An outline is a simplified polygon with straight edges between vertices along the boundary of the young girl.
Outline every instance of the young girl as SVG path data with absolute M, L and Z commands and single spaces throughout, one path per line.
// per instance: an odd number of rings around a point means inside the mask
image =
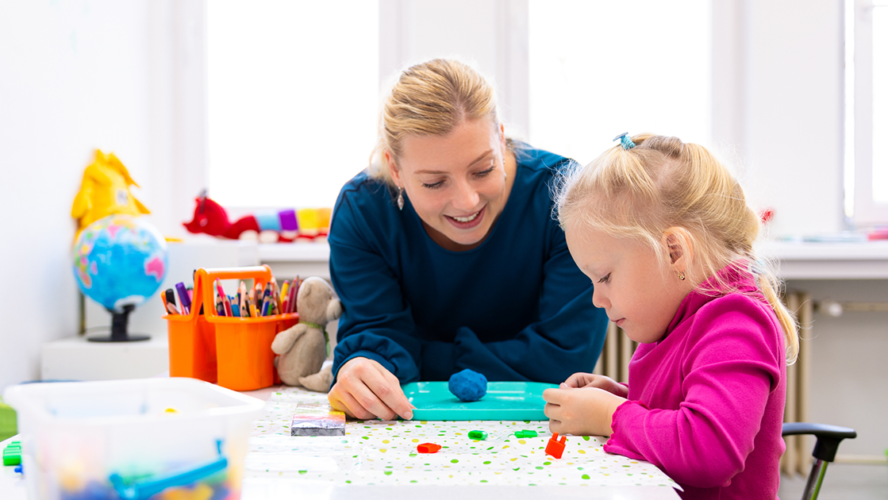
M 703 147 L 671 137 L 649 135 L 622 136 L 621 143 L 566 178 L 557 198 L 558 215 L 571 253 L 578 266 L 594 283 L 593 303 L 640 345 L 629 364 L 629 387 L 603 376 L 577 372 L 558 388 L 544 392 L 552 432 L 579 435 L 610 435 L 604 450 L 654 463 L 682 486 L 685 499 L 774 499 L 779 485 L 778 461 L 785 448 L 781 435 L 785 396 L 786 365 L 798 355 L 796 323 L 777 297 L 778 282 L 757 260 L 752 247 L 760 229 L 759 218 L 746 203 L 742 188 L 722 164 Z

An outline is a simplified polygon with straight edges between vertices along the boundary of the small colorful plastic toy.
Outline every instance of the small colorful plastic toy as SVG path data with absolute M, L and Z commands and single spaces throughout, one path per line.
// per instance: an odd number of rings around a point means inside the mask
M 225 209 L 215 201 L 209 198 L 205 189 L 195 200 L 195 208 L 192 221 L 182 224 L 188 231 L 195 234 L 206 234 L 220 238 L 233 239 L 258 240 L 263 243 L 313 242 L 325 238 L 328 232 L 331 213 L 331 209 L 287 209 L 275 212 L 251 214 L 231 222 Z
M 441 445 L 433 443 L 424 443 L 417 445 L 417 449 L 418 453 L 426 454 L 430 454 L 437 453 L 441 449 Z
M 109 215 L 124 214 L 136 216 L 151 212 L 137 199 L 130 193 L 129 186 L 139 186 L 131 177 L 127 169 L 113 153 L 106 155 L 100 150 L 96 150 L 95 161 L 85 168 L 80 189 L 74 200 L 71 211 L 72 218 L 78 219 L 78 228 L 74 238 L 75 242 L 82 230 L 94 222 Z
M 515 432 L 516 439 L 517 438 L 533 438 L 538 436 L 538 432 L 531 430 L 522 430 Z
M 473 430 L 468 433 L 468 437 L 471 439 L 476 440 L 485 440 L 488 436 L 487 432 L 482 431 L 478 430 Z
M 554 433 L 550 439 L 545 450 L 546 454 L 551 456 L 557 459 L 561 459 L 565 447 L 566 441 L 566 437 L 562 436 L 560 440 L 558 440 L 558 433 Z
M 4 466 L 15 466 L 21 464 L 22 449 L 19 441 L 14 441 L 4 448 L 2 454 Z

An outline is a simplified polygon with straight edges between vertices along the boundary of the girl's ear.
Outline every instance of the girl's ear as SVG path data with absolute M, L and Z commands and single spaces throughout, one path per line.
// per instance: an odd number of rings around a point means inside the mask
M 403 188 L 403 184 L 400 177 L 400 172 L 396 165 L 390 152 L 387 148 L 384 151 L 384 159 L 392 179 L 399 188 Z
M 693 245 L 693 241 L 690 234 L 686 229 L 678 227 L 669 227 L 664 233 L 662 241 L 668 253 L 672 267 L 676 272 L 685 273 L 691 266 L 694 250 Z

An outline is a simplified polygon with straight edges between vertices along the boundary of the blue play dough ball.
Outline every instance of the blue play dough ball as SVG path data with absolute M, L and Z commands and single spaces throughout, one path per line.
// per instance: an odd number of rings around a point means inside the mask
M 449 380 L 449 390 L 458 398 L 462 401 L 467 402 L 476 401 L 482 398 L 487 392 L 487 380 L 485 376 L 469 369 L 466 369 L 452 375 Z

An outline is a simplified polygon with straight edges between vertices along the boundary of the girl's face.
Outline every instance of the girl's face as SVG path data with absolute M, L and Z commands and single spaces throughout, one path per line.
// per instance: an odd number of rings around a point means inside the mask
M 514 161 L 511 155 L 506 156 L 506 147 L 501 125 L 498 131 L 488 118 L 462 122 L 445 136 L 423 136 L 413 135 L 405 137 L 402 144 L 402 153 L 395 168 L 388 151 L 386 155 L 395 184 L 403 188 L 433 240 L 450 250 L 464 250 L 481 243 L 487 235 L 506 204 L 514 176 Z
M 658 261 L 658 255 L 649 247 L 633 239 L 625 238 L 615 238 L 601 231 L 568 229 L 566 231 L 566 239 L 571 255 L 581 271 L 591 279 L 594 285 L 593 304 L 605 310 L 610 320 L 623 329 L 629 338 L 639 343 L 652 343 L 660 340 L 685 296 L 693 289 L 693 284 L 680 280 L 674 265 L 665 270 Z

